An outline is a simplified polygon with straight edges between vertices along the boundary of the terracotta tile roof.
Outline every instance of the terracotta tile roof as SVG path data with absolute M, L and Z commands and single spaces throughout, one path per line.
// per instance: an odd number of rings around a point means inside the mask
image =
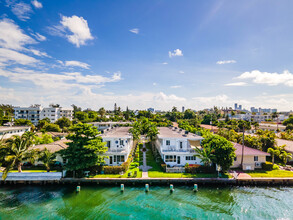
M 257 149 L 252 148 L 245 146 L 244 147 L 244 155 L 248 156 L 248 155 L 252 156 L 256 156 L 261 155 L 270 156 L 270 154 L 259 150 Z M 233 143 L 232 141 L 232 143 L 236 149 L 235 153 L 237 157 L 242 155 L 242 145 L 237 143 Z
M 285 148 L 285 150 L 291 153 L 293 153 L 293 141 L 281 139 L 276 139 L 277 145 L 279 146 L 286 145 Z

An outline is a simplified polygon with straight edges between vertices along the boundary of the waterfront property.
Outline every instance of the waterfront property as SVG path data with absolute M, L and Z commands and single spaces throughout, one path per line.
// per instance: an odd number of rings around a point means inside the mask
M 281 139 L 279 139 L 277 137 L 276 142 L 278 147 L 283 146 L 285 145 L 284 149 L 289 153 L 293 154 L 293 141 Z M 293 161 L 293 157 L 292 159 L 289 161 Z
M 235 153 L 236 155 L 233 166 L 231 168 L 242 168 L 244 170 L 253 170 L 256 168 L 260 168 L 262 167 L 262 163 L 265 163 L 266 161 L 266 156 L 270 156 L 270 154 L 256 149 L 245 146 L 244 145 L 243 152 L 243 166 L 241 167 L 242 151 L 242 145 L 237 143 L 233 143 L 236 149 Z
M 195 134 L 190 133 L 187 131 L 180 129 L 176 127 L 158 127 L 159 133 L 157 136 L 157 140 L 155 142 L 155 146 L 161 157 L 166 164 L 172 167 L 177 166 L 184 166 L 186 163 L 191 164 L 201 164 L 201 160 L 195 156 L 196 152 L 195 152 L 194 148 L 200 147 L 201 142 L 203 139 L 202 137 Z
M 131 151 L 132 146 L 133 148 L 133 143 L 132 136 L 129 132 L 130 127 L 113 127 L 110 129 L 108 129 L 102 134 L 101 135 L 103 142 L 106 142 L 106 146 L 108 147 L 108 151 L 104 154 L 109 157 L 105 159 L 106 164 L 111 166 L 116 165 L 120 165 L 127 160 L 128 157 Z
M 15 135 L 20 136 L 24 134 L 26 132 L 31 130 L 32 129 L 28 126 L 12 126 L 14 127 L 6 126 L 0 126 L 0 139 L 7 139 Z

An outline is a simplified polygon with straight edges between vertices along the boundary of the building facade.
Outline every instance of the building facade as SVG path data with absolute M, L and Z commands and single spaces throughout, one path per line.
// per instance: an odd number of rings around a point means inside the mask
M 176 127 L 158 127 L 159 133 L 157 136 L 157 140 L 155 142 L 155 146 L 157 150 L 164 162 L 168 165 L 172 167 L 177 166 L 185 166 L 185 164 L 202 164 L 200 159 L 194 155 L 197 153 L 194 149 L 200 147 L 201 142 L 203 139 L 202 137 L 188 132 L 183 130 Z
M 110 127 L 112 128 L 108 129 L 102 134 L 101 135 L 103 142 L 106 142 L 106 147 L 107 145 L 108 151 L 104 154 L 109 157 L 104 159 L 106 160 L 105 161 L 106 165 L 112 166 L 116 166 L 120 165 L 127 160 L 133 146 L 132 134 L 129 133 L 129 131 L 130 127 Z
M 20 136 L 24 134 L 26 132 L 31 130 L 32 129 L 28 126 L 17 126 L 13 127 L 7 126 L 0 126 L 0 141 L 3 137 L 3 139 L 7 139 L 15 135 Z

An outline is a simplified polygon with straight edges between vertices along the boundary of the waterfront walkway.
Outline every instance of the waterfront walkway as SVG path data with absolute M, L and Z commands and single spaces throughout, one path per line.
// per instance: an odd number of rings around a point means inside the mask
M 143 149 L 142 148 L 143 156 L 143 164 L 141 168 L 142 170 L 142 178 L 145 179 L 149 178 L 148 175 L 148 170 L 152 168 L 153 167 L 147 166 L 147 160 L 146 151 L 147 151 L 149 150 L 147 149 L 146 148 L 145 143 L 144 141 L 143 145 Z M 144 148 L 145 149 L 147 150 L 145 151 L 143 151 Z

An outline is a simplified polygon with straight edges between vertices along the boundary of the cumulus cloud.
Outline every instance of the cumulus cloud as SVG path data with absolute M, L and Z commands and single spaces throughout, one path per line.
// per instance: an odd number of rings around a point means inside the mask
M 80 67 L 85 69 L 89 69 L 90 65 L 86 63 L 78 61 L 65 61 L 65 64 L 63 65 L 68 66 Z
M 222 61 L 218 61 L 215 63 L 221 65 L 224 64 L 229 64 L 236 63 L 236 61 L 234 60 L 223 60 Z
M 179 49 L 175 49 L 173 52 L 169 51 L 169 57 L 171 58 L 177 56 L 183 56 L 182 50 Z
M 179 85 L 173 85 L 175 86 L 171 86 L 170 88 L 177 89 L 177 88 L 181 88 L 183 86 Z
M 94 38 L 91 33 L 90 29 L 87 22 L 83 17 L 79 17 L 75 15 L 71 17 L 62 16 L 60 21 L 61 25 L 58 25 L 51 27 L 48 28 L 50 34 L 58 36 L 67 38 L 68 41 L 73 44 L 77 47 L 79 47 L 82 45 L 86 45 L 86 44 L 89 40 L 93 40 Z
M 221 102 L 223 103 L 227 102 L 228 98 L 228 96 L 224 94 L 221 95 L 220 95 L 209 97 L 197 97 L 191 98 L 194 100 L 199 102 L 208 103 L 216 103 L 214 104 Z
M 282 85 L 282 84 L 291 87 L 293 87 L 293 74 L 291 73 L 287 70 L 283 71 L 283 73 L 276 73 L 262 72 L 258 70 L 256 70 L 249 72 L 245 72 L 243 73 L 239 76 L 236 78 L 240 79 L 252 80 L 253 83 L 259 84 L 263 84 L 271 86 Z
M 35 8 L 39 9 L 43 7 L 42 3 L 37 1 L 38 0 L 34 0 L 30 2 L 32 3 L 32 4 Z
M 24 33 L 19 27 L 19 26 L 15 24 L 12 20 L 4 18 L 5 19 L 0 20 L 0 46 L 6 48 L 17 50 L 22 50 L 25 48 L 22 46 L 29 44 L 34 44 L 37 42 L 29 36 L 25 34 Z
M 139 34 L 139 29 L 137 28 L 136 28 L 129 30 L 129 31 L 135 34 Z
M 245 86 L 248 84 L 245 82 L 236 82 L 234 83 L 228 83 L 224 85 L 226 86 Z
M 30 17 L 30 16 L 32 12 L 33 12 L 31 7 L 30 5 L 23 2 L 18 2 L 20 3 L 11 4 L 11 10 L 20 20 L 25 21 L 31 18 Z
M 32 65 L 38 62 L 38 60 L 34 58 L 18 52 L 16 51 L 4 48 L 0 48 L 0 62 L 1 66 L 9 65 L 14 64 L 28 65 Z
M 160 93 L 154 96 L 153 99 L 153 100 L 157 102 L 157 101 L 170 102 L 182 101 L 186 101 L 186 99 L 182 97 L 179 97 L 173 94 L 169 95 L 164 94 L 166 93 L 161 92 Z

